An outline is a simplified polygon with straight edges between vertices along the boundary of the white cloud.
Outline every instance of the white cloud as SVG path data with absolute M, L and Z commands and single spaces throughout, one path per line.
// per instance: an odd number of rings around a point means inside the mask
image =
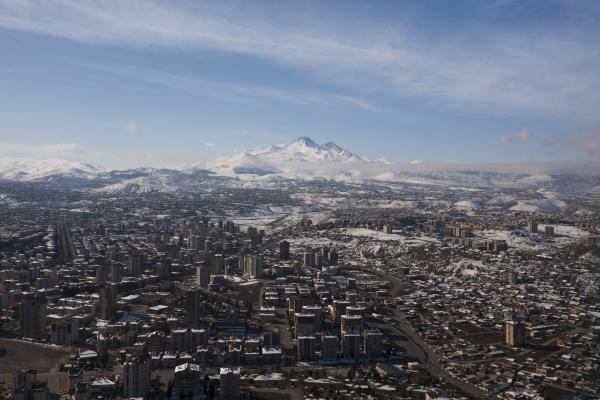
M 420 160 L 414 159 L 416 160 L 412 160 L 408 163 L 411 165 L 419 165 L 425 163 L 421 160 Z
M 415 96 L 498 113 L 525 113 L 536 112 L 551 116 L 576 114 L 593 117 L 600 102 L 600 56 L 594 34 L 575 36 L 558 28 L 541 33 L 534 29 L 519 31 L 489 26 L 458 33 L 432 43 L 417 30 L 400 23 L 393 27 L 354 26 L 348 30 L 334 22 L 320 20 L 309 26 L 307 21 L 287 25 L 284 18 L 265 18 L 242 7 L 220 7 L 196 3 L 186 7 L 179 3 L 144 0 L 91 2 L 72 0 L 55 0 L 43 2 L 0 2 L 0 27 L 57 36 L 83 42 L 154 48 L 205 49 L 257 56 L 310 72 L 325 79 L 346 85 L 401 96 Z
M 527 129 L 523 129 L 514 133 L 510 133 L 504 134 L 500 136 L 500 143 L 505 144 L 516 142 L 525 142 L 529 141 L 533 138 L 533 134 Z
M 87 152 L 80 144 L 67 143 L 36 145 L 8 143 L 0 143 L 0 157 L 20 157 L 43 158 L 60 158 L 80 155 Z
M 127 130 L 131 132 L 135 131 L 137 128 L 137 124 L 135 122 L 131 122 L 131 121 L 127 123 Z
M 206 145 L 204 146 L 211 148 L 216 146 L 217 145 L 213 142 L 208 142 L 204 144 Z

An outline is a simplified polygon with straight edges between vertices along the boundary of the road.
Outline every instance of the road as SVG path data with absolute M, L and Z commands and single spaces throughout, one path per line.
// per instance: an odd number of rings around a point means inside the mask
M 443 368 L 439 360 L 439 356 L 433 350 L 420 336 L 411 325 L 398 310 L 394 310 L 394 319 L 397 324 L 387 323 L 385 327 L 400 336 L 404 336 L 408 339 L 406 341 L 398 340 L 394 341 L 396 345 L 407 349 L 408 354 L 418 359 L 434 377 L 451 385 L 473 398 L 482 399 L 499 399 L 498 397 L 467 382 L 461 380 L 453 376 Z M 369 267 L 365 267 L 364 270 L 390 282 L 392 285 L 390 289 L 390 293 L 393 297 L 397 296 L 401 288 L 406 282 L 391 274 L 387 275 L 381 272 L 376 271 Z
M 418 334 L 404 318 L 398 310 L 394 312 L 397 323 L 394 327 L 404 334 L 407 338 L 409 342 L 420 349 L 423 356 L 421 360 L 431 374 L 438 379 L 448 383 L 460 390 L 464 393 L 474 398 L 481 399 L 499 399 L 497 396 L 460 379 L 453 376 L 443 368 L 439 360 L 439 356 L 433 350 Z
M 57 241 L 56 241 L 58 248 L 58 262 L 62 264 L 67 263 L 71 261 L 75 258 L 75 249 L 72 240 L 70 228 L 68 225 L 62 225 L 58 226 L 57 233 Z

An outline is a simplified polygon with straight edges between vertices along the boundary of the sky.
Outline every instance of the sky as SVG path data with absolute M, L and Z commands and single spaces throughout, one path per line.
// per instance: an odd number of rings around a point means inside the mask
M 592 1 L 351 1 L 194 1 L 114 0 L 0 0 L 0 157 L 63 158 L 90 162 L 103 167 L 182 166 L 259 146 L 284 143 L 304 135 L 320 143 L 332 141 L 353 152 L 372 158 L 381 157 L 401 163 L 417 160 L 428 162 L 473 163 L 492 162 L 599 161 L 600 153 L 600 2 Z

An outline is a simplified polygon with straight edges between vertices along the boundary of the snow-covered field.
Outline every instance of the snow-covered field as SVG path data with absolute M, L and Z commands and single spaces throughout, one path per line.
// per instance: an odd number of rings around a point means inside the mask
M 556 225 L 549 225 L 554 227 L 555 235 L 565 236 L 572 239 L 579 239 L 584 238 L 590 236 L 590 233 L 575 226 L 569 225 L 564 225 L 558 224 Z M 538 224 L 538 231 L 543 231 L 546 225 L 544 224 Z
M 243 379 L 253 379 L 256 381 L 275 381 L 284 380 L 285 376 L 281 373 L 275 372 L 269 372 L 271 373 L 267 373 L 258 375 L 253 374 L 249 375 L 245 375 L 241 378 Z
M 491 240 L 505 240 L 509 247 L 513 247 L 522 250 L 527 250 L 540 249 L 547 246 L 549 242 L 554 246 L 561 247 L 578 241 L 590 235 L 590 233 L 574 226 L 560 225 L 552 225 L 555 229 L 555 237 L 546 242 L 542 234 L 537 234 L 529 235 L 524 231 L 514 232 L 506 230 L 494 230 L 494 229 L 474 231 L 475 237 Z M 538 224 L 538 231 L 543 232 L 545 228 L 545 224 Z
M 288 238 L 286 239 L 290 244 L 291 249 L 297 249 L 301 247 L 320 247 L 324 246 L 333 247 L 343 247 L 347 245 L 347 243 L 339 241 L 332 240 L 326 237 L 319 237 L 315 238 L 307 237 L 300 238 Z
M 93 192 L 106 194 L 127 193 L 138 193 L 161 192 L 171 193 L 176 191 L 177 187 L 169 183 L 167 178 L 157 175 L 155 176 L 144 176 L 125 180 L 93 190 Z
M 13 199 L 13 198 L 6 194 L 0 193 L 0 206 L 5 206 L 14 207 L 18 205 L 18 202 Z
M 479 201 L 474 201 L 462 200 L 464 201 L 459 201 L 453 204 L 453 207 L 458 209 L 469 210 L 483 209 L 484 207 L 483 203 Z
M 557 199 L 550 199 L 546 198 L 546 199 L 518 200 L 516 205 L 510 207 L 510 211 L 517 211 L 534 213 L 535 212 L 558 212 L 562 211 L 567 207 L 567 203 L 565 201 Z
M 403 236 L 396 234 L 389 234 L 378 231 L 373 230 L 364 228 L 346 228 L 344 229 L 340 229 L 339 232 L 346 235 L 360 237 L 365 237 L 382 241 L 401 241 L 405 238 Z
M 468 259 L 461 259 L 450 264 L 445 267 L 445 270 L 454 274 L 455 275 L 460 275 L 466 277 L 471 277 L 479 275 L 482 271 L 490 269 L 488 268 L 490 267 L 485 265 L 480 261 Z

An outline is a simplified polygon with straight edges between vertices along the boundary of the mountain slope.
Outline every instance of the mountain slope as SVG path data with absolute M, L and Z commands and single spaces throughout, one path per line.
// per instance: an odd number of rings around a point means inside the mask
M 9 159 L 0 159 L 0 179 L 10 180 L 27 181 L 46 180 L 56 176 L 65 177 L 89 179 L 94 178 L 105 171 L 89 164 L 81 162 L 68 160 L 58 159 L 41 160 L 26 158 L 11 158 Z
M 223 176 L 238 176 L 243 175 L 247 180 L 252 175 L 258 177 L 280 177 L 292 179 L 316 179 L 320 178 L 342 180 L 348 180 L 370 178 L 381 172 L 383 166 L 389 168 L 390 162 L 372 161 L 354 154 L 331 142 L 320 145 L 308 137 L 300 137 L 284 145 L 275 145 L 247 150 L 230 157 L 222 157 L 208 163 L 189 166 L 183 171 L 193 171 L 199 168 L 204 168 Z

